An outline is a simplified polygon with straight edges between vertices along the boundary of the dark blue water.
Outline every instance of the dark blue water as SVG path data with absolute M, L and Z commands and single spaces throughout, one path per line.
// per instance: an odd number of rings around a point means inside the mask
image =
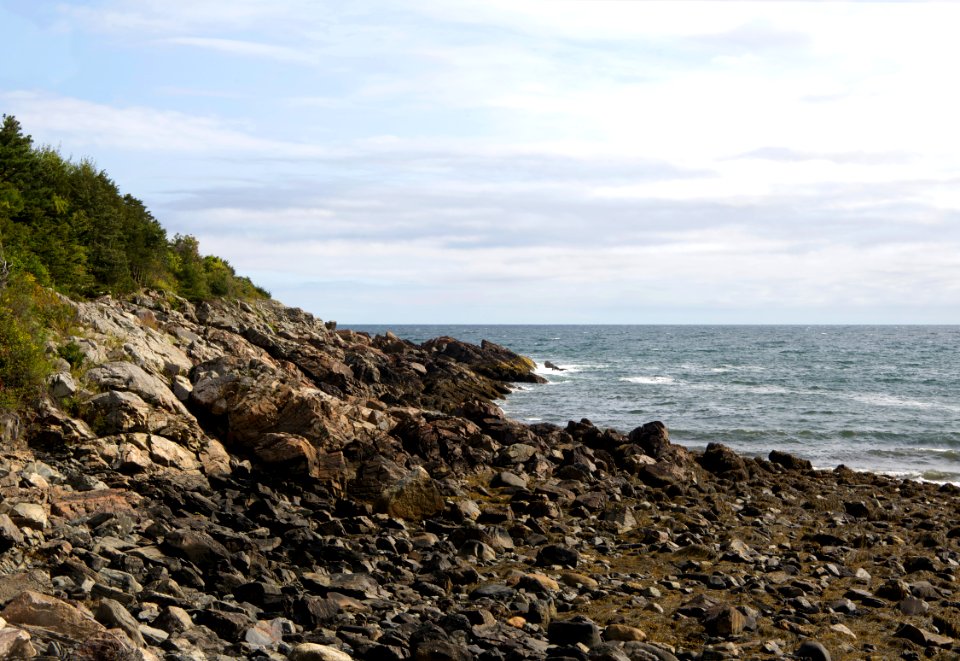
M 764 455 L 775 448 L 807 457 L 819 467 L 830 468 L 839 465 L 937 481 L 960 481 L 960 326 L 361 326 L 356 329 L 382 333 L 387 329 L 415 342 L 446 334 L 471 342 L 487 339 L 534 358 L 548 385 L 522 385 L 500 405 L 511 417 L 527 421 L 547 421 L 560 424 L 586 417 L 598 424 L 626 431 L 657 418 L 669 427 L 672 441 L 699 448 L 714 440 L 747 454 Z M 543 368 L 544 360 L 565 368 L 562 372 Z

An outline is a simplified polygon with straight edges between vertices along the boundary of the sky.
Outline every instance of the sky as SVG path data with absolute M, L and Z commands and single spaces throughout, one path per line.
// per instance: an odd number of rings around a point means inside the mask
M 219 255 L 285 303 L 342 323 L 960 323 L 960 99 L 955 70 L 960 58 L 960 3 L 645 2 L 594 0 L 72 0 L 0 0 L 0 112 L 14 115 L 34 138 L 73 159 L 90 158 L 126 192 L 143 200 L 169 232 L 196 235 L 204 253 Z

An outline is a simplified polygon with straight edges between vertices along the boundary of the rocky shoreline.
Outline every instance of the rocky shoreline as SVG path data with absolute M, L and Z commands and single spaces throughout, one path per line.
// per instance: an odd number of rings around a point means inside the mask
M 200 304 L 144 292 L 128 301 L 105 299 L 78 304 L 75 330 L 50 350 L 66 357 L 34 411 L 0 418 L 0 658 L 112 659 L 537 660 L 887 659 L 958 658 L 960 491 L 954 486 L 912 482 L 844 469 L 817 472 L 803 459 L 775 452 L 766 459 L 741 457 L 720 444 L 697 453 L 671 443 L 665 425 L 650 421 L 625 434 L 583 420 L 563 426 L 512 422 L 494 403 L 514 382 L 537 381 L 532 361 L 491 343 L 474 346 L 446 337 L 415 345 L 391 335 L 373 337 L 343 329 L 274 302 Z

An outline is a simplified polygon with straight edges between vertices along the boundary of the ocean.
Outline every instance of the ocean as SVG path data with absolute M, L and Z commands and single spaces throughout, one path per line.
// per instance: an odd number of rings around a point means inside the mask
M 939 482 L 960 482 L 960 326 L 687 326 L 559 325 L 367 326 L 352 327 L 376 334 L 388 330 L 417 343 L 443 334 L 476 343 L 485 338 L 535 359 L 547 385 L 520 384 L 500 405 L 510 417 L 527 422 L 544 421 L 562 425 L 581 418 L 626 432 L 646 422 L 659 419 L 669 428 L 671 441 L 700 450 L 710 442 L 721 442 L 749 456 L 765 456 L 775 448 L 810 459 L 817 468 L 846 467 Z M 545 368 L 547 360 L 563 370 Z

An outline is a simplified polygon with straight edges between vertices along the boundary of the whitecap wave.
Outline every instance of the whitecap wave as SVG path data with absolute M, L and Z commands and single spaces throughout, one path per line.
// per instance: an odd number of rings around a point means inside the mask
M 623 377 L 619 379 L 620 381 L 643 385 L 664 385 L 677 383 L 673 377 L 667 376 L 637 376 L 635 377 Z
M 868 405 L 880 407 L 890 407 L 943 410 L 953 412 L 960 412 L 960 406 L 936 402 L 919 400 L 892 395 L 884 393 L 851 393 L 843 395 L 846 398 Z

